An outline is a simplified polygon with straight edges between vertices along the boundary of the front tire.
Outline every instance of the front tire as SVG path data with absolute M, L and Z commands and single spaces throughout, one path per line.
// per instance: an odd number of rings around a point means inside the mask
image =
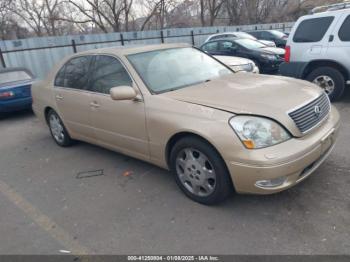
M 338 100 L 342 95 L 345 89 L 345 80 L 343 75 L 337 69 L 330 67 L 320 67 L 315 69 L 308 75 L 306 79 L 309 81 L 314 83 L 319 86 L 326 92 L 332 102 L 333 101 Z
M 215 149 L 208 143 L 196 137 L 185 137 L 177 142 L 171 151 L 170 160 L 170 167 L 175 177 L 176 182 L 182 191 L 191 199 L 202 204 L 211 205 L 219 203 L 225 200 L 233 190 L 232 182 L 224 161 Z
M 61 119 L 55 111 L 51 110 L 50 110 L 47 116 L 47 119 L 51 135 L 54 140 L 59 146 L 63 147 L 67 147 L 73 144 L 73 141 L 69 135 Z

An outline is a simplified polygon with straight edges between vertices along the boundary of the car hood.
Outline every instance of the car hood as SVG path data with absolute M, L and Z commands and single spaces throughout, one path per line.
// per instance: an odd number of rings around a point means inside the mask
M 276 47 L 276 45 L 273 41 L 263 40 L 257 40 L 260 42 L 268 46 L 269 47 Z
M 285 49 L 281 48 L 273 47 L 265 47 L 260 50 L 273 54 L 280 55 L 284 55 L 285 53 Z
M 301 106 L 315 99 L 322 94 L 322 90 L 316 86 L 308 82 L 295 79 L 277 76 L 235 74 L 226 76 L 204 83 L 165 93 L 162 95 L 176 100 L 209 107 L 230 112 L 236 114 L 246 114 L 263 116 L 274 119 L 282 124 L 295 136 L 302 136 L 294 123 L 287 113 L 288 112 Z
M 217 59 L 223 63 L 230 66 L 239 65 L 245 65 L 250 63 L 254 63 L 253 61 L 245 58 L 243 58 L 232 56 L 213 56 Z

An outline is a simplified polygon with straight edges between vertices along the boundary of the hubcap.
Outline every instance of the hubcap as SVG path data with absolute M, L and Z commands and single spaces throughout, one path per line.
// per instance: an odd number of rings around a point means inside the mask
M 329 95 L 334 92 L 335 87 L 335 83 L 334 83 L 333 79 L 328 76 L 324 75 L 320 76 L 319 76 L 312 82 L 319 86 Z
M 208 196 L 214 191 L 216 183 L 216 174 L 213 166 L 207 157 L 207 156 L 198 150 L 191 148 L 186 148 L 181 150 L 176 159 L 176 168 L 177 174 L 181 182 L 185 187 L 188 191 L 195 195 L 203 197 Z
M 49 121 L 50 125 L 50 128 L 52 132 L 54 138 L 57 142 L 62 143 L 63 143 L 64 139 L 64 130 L 60 120 L 56 115 L 52 114 L 51 113 Z

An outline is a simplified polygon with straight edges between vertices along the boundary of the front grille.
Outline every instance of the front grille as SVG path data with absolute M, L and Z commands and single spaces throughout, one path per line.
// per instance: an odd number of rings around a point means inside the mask
M 326 93 L 324 93 L 316 99 L 292 112 L 289 113 L 289 115 L 294 121 L 296 125 L 303 134 L 310 130 L 324 120 L 328 116 L 330 109 L 330 102 Z

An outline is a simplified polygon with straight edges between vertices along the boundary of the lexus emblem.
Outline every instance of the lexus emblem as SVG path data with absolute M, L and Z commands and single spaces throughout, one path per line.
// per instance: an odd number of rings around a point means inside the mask
M 314 111 L 316 118 L 317 116 L 318 118 L 321 113 L 322 112 L 320 106 L 316 106 L 314 107 Z

